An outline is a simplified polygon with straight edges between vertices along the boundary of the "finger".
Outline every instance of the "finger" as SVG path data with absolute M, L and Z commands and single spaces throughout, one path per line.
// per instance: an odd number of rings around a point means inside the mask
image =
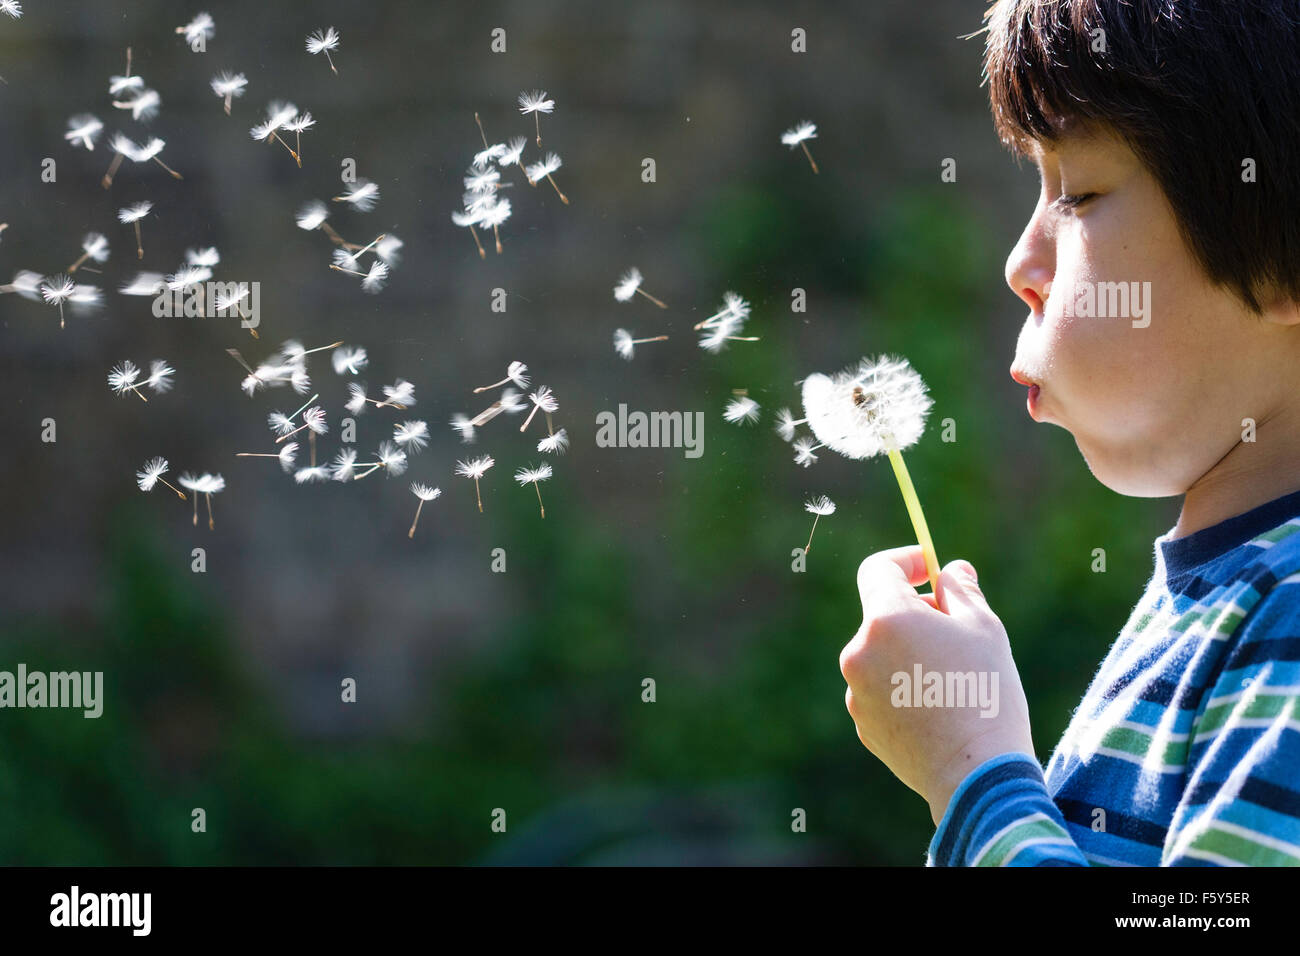
M 938 578 L 939 588 L 939 609 L 950 616 L 969 619 L 990 613 L 988 606 L 977 584 L 973 566 L 968 562 L 961 559 L 957 559 L 944 566 Z
M 881 598 L 893 595 L 916 595 L 914 588 L 928 578 L 921 546 L 915 544 L 877 552 L 868 556 L 859 566 L 857 580 L 860 596 L 864 609 Z

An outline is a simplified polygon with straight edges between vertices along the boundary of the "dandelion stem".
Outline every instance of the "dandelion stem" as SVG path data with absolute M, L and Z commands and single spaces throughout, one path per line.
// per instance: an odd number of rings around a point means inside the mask
M 341 246 L 355 248 L 355 244 L 351 244 L 347 242 L 326 222 L 322 221 L 319 227 L 332 241 Z
M 211 496 L 209 493 L 205 493 L 205 498 L 207 509 L 209 516 L 209 529 L 214 531 L 214 523 L 211 506 Z
M 336 76 L 338 73 L 337 69 L 333 63 L 327 48 L 324 52 L 325 52 L 331 69 Z
M 193 515 L 192 524 L 197 528 L 197 505 L 198 499 L 196 493 L 196 497 L 192 499 L 193 503 Z
M 152 158 L 157 163 L 174 177 L 175 179 L 179 180 L 183 179 L 182 175 L 167 165 L 156 156 Z
M 631 344 L 642 344 L 652 342 L 667 340 L 669 337 L 666 335 L 662 335 L 654 337 L 632 340 Z
M 922 548 L 931 590 L 938 601 L 938 584 L 939 566 L 935 550 L 921 506 L 909 474 L 900 452 L 891 446 L 886 449 L 902 494 L 919 543 Z
M 310 457 L 310 464 L 312 468 L 316 467 L 316 446 L 315 431 L 309 433 Z
M 424 501 L 420 498 L 417 506 L 417 510 L 412 524 L 408 532 L 408 538 L 413 539 Z
M 666 309 L 667 305 L 657 298 L 642 289 L 638 287 L 635 291 L 648 299 L 662 309 Z
M 143 401 L 147 403 L 147 399 L 140 390 L 138 386 L 132 385 L 131 390 Z
M 118 170 L 123 160 L 123 153 L 117 152 L 114 156 L 106 173 L 102 180 L 102 185 L 104 189 L 109 189 Z
M 475 110 L 474 117 L 475 121 L 478 126 L 484 146 L 485 150 L 489 148 L 484 130 L 478 112 Z
M 162 478 L 159 476 L 158 480 L 167 487 L 176 493 L 182 500 L 186 500 L 186 495 Z
M 481 259 L 485 259 L 486 255 L 485 251 L 478 237 L 477 232 L 472 224 L 471 224 L 469 228 L 476 245 Z
M 540 493 L 540 487 L 537 482 L 533 482 L 538 499 L 541 512 L 541 518 L 545 518 L 545 512 Z
M 540 149 L 541 143 L 539 117 L 538 113 L 534 111 L 536 134 L 536 144 Z
M 279 454 L 265 453 L 237 453 L 235 457 L 267 457 L 278 458 Z
M 569 200 L 554 181 L 550 174 L 547 174 L 547 179 L 552 185 L 560 198 L 564 204 L 569 204 Z
M 227 93 L 224 98 L 224 111 L 227 116 L 231 116 L 232 100 L 232 93 Z
M 136 220 L 133 225 L 137 242 L 137 249 L 138 259 L 142 260 L 143 254 L 141 231 L 139 220 Z
M 810 152 L 807 147 L 806 142 L 802 142 L 801 145 L 811 165 L 813 173 L 818 175 L 819 171 L 817 165 L 813 159 Z
M 292 431 L 276 439 L 276 443 L 282 442 L 293 435 L 302 430 L 309 427 L 307 424 L 303 424 Z
M 126 65 L 125 76 L 129 77 L 133 74 L 131 73 L 132 61 L 132 49 L 129 45 L 126 49 Z
M 495 238 L 496 254 L 501 254 L 503 250 L 501 241 L 499 235 L 499 231 L 498 227 L 494 222 L 493 226 L 493 230 Z
M 86 259 L 90 257 L 90 252 L 86 252 L 74 262 L 68 267 L 67 272 L 70 273 L 75 273 L 80 266 L 84 263 Z M 0 227 L 0 231 L 2 231 L 2 227 Z
M 483 513 L 483 509 L 479 484 L 479 480 L 476 476 L 475 480 L 476 490 L 476 496 L 480 513 Z

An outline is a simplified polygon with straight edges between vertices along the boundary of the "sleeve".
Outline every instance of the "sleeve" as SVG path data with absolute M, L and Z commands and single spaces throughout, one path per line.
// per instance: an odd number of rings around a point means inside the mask
M 1241 865 L 1262 866 L 1300 866 L 1300 572 L 1280 579 L 1244 616 L 1217 679 L 1206 692 L 1204 703 L 1191 732 L 1187 784 L 1174 813 L 1162 853 L 1161 866 Z
M 926 866 L 1088 866 L 1087 860 L 1066 831 L 1064 818 L 1048 793 L 1041 766 L 1027 753 L 1007 753 L 987 760 L 969 773 L 954 793 L 932 839 L 926 861 Z

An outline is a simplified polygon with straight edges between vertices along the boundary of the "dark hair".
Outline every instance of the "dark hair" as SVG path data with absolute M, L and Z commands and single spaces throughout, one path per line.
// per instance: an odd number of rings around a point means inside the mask
M 1055 142 L 1067 121 L 1110 128 L 1123 139 L 1157 179 L 1172 208 L 1186 242 L 1211 280 L 1234 291 L 1255 314 L 1262 312 L 1261 297 L 1279 295 L 1300 302 L 1300 4 L 1293 0 L 997 0 L 985 13 L 986 46 L 984 68 L 996 130 L 1002 142 L 1023 156 L 1032 141 Z M 1257 182 L 1242 182 L 1243 161 L 1255 160 Z

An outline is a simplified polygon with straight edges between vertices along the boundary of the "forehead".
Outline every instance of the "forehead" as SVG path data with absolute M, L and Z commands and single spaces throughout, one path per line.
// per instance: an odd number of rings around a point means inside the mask
M 1030 158 L 1039 166 L 1065 155 L 1073 156 L 1118 157 L 1128 151 L 1128 145 L 1108 127 L 1071 117 L 1056 122 L 1057 133 L 1053 140 L 1036 139 L 1031 142 L 1028 150 Z

